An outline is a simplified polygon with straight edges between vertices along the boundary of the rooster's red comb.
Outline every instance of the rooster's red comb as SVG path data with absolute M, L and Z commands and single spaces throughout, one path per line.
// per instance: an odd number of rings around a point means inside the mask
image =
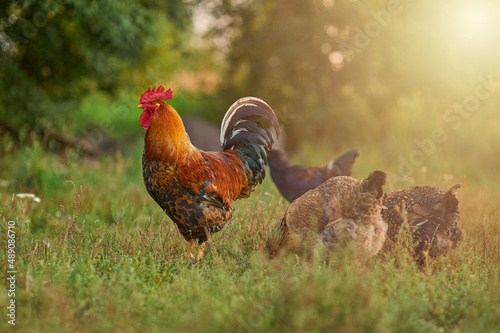
M 158 88 L 156 88 L 156 84 L 153 88 L 149 87 L 141 96 L 140 101 L 140 103 L 145 103 L 155 98 L 158 98 L 163 100 L 172 99 L 173 97 L 173 92 L 170 87 L 167 91 L 161 84 Z

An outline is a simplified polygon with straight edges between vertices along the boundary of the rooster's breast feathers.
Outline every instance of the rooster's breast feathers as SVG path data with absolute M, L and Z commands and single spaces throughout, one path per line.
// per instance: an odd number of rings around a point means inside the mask
M 233 151 L 215 152 L 206 152 L 200 151 L 200 158 L 186 161 L 184 165 L 178 166 L 178 179 L 180 184 L 197 199 L 206 201 L 223 207 L 232 205 L 231 201 L 239 198 L 243 188 L 247 185 L 245 181 L 248 177 L 245 172 L 245 168 L 241 159 L 236 156 L 237 152 Z

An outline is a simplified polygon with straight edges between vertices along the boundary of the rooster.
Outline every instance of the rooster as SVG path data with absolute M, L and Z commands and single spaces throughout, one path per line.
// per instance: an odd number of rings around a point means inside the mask
M 382 187 L 386 181 L 386 174 L 381 171 L 374 171 L 365 179 L 357 179 L 347 176 L 333 177 L 314 189 L 307 192 L 290 204 L 283 217 L 273 229 L 268 237 L 266 248 L 270 258 L 275 257 L 282 250 L 300 255 L 305 254 L 310 254 L 312 249 L 325 249 L 327 253 L 332 253 L 353 245 L 362 255 L 371 256 L 377 254 L 384 243 L 388 226 L 381 216 L 383 191 Z
M 145 90 L 137 107 L 143 109 L 140 119 L 140 125 L 146 130 L 145 143 L 142 162 L 144 183 L 149 194 L 177 226 L 179 231 L 187 242 L 185 261 L 195 258 L 192 253 L 197 241 L 199 245 L 196 259 L 200 260 L 203 254 L 205 242 L 209 239 L 210 234 L 221 230 L 230 219 L 234 210 L 233 201 L 242 198 L 247 198 L 258 184 L 264 179 L 267 160 L 266 151 L 272 149 L 273 140 L 271 134 L 258 120 L 262 117 L 267 118 L 274 127 L 279 139 L 279 125 L 275 113 L 267 103 L 255 97 L 245 97 L 238 100 L 228 109 L 222 122 L 220 137 L 222 151 L 214 152 L 205 152 L 192 145 L 179 114 L 165 101 L 174 97 L 171 89 L 166 90 L 162 85 Z
M 353 149 L 341 155 L 334 160 L 330 161 L 326 167 L 316 167 L 296 165 L 291 165 L 285 155 L 279 150 L 274 149 L 268 152 L 268 159 L 271 172 L 271 176 L 281 194 L 290 202 L 292 202 L 309 190 L 313 189 L 332 177 L 341 176 L 350 176 L 352 167 L 358 154 L 357 150 Z

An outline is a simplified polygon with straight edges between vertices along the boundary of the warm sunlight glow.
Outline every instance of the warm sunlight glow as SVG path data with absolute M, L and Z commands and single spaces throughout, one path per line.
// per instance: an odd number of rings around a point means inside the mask
M 469 46 L 480 44 L 487 42 L 496 43 L 497 41 L 493 38 L 498 34 L 500 18 L 498 16 L 498 6 L 493 6 L 485 2 L 471 2 L 459 3 L 458 2 L 453 10 L 446 14 L 449 18 L 450 22 L 449 23 L 451 37 L 460 42 L 469 44 Z

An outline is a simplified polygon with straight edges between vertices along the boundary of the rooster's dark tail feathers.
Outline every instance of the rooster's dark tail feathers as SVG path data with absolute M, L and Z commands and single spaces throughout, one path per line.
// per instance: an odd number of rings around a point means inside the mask
M 262 124 L 259 120 L 262 116 L 269 120 L 275 129 L 278 139 L 280 131 L 279 124 L 276 115 L 270 106 L 262 100 L 254 97 L 245 97 L 236 101 L 228 110 L 222 122 L 220 139 L 221 141 L 222 150 L 238 150 L 247 170 L 251 171 L 252 176 L 249 180 L 250 186 L 254 186 L 258 183 L 261 183 L 265 176 L 265 167 L 267 164 L 267 157 L 266 150 L 272 149 L 273 141 L 272 135 Z

